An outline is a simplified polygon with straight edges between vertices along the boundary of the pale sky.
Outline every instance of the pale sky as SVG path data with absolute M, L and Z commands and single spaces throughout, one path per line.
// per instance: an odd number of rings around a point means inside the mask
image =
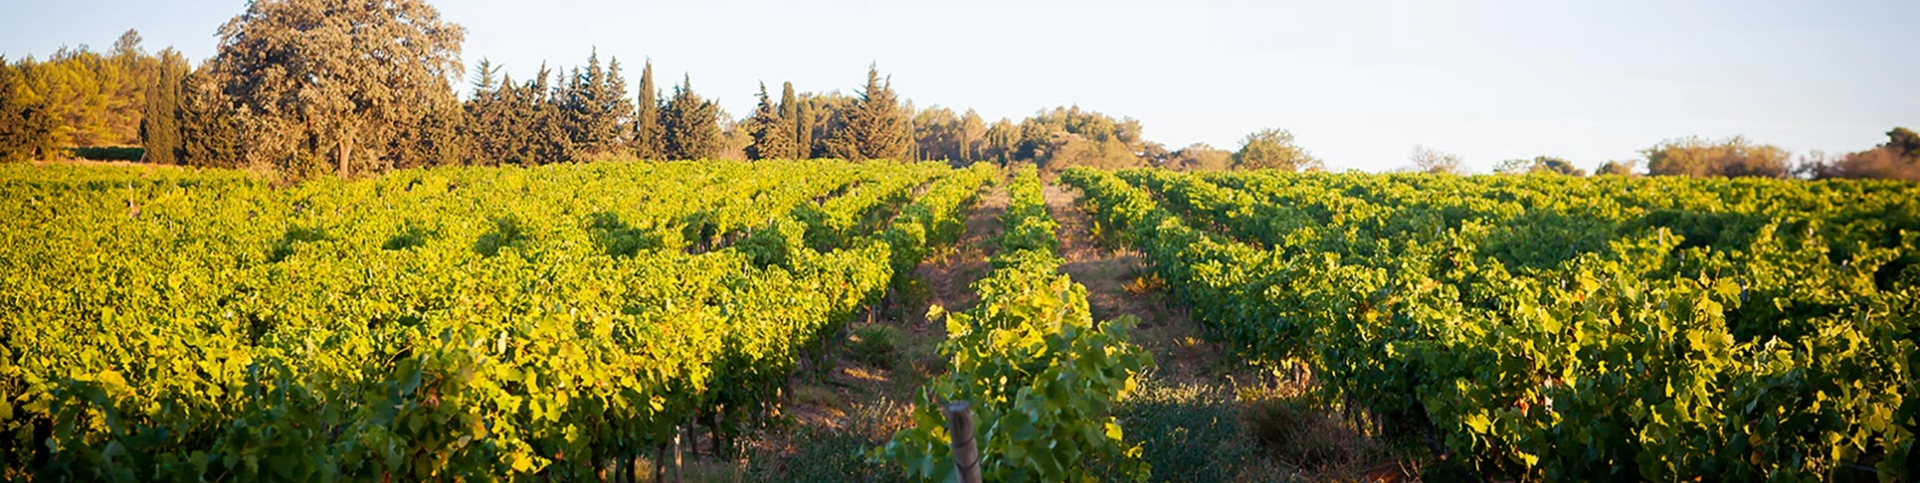
M 1920 1 L 1323 1 L 1057 1 L 1051 2 L 671 1 L 667 2 L 436 0 L 445 17 L 468 28 L 462 58 L 469 66 L 485 56 L 522 79 L 545 61 L 562 68 L 582 64 L 591 50 L 622 59 L 629 82 L 637 82 L 640 62 L 651 57 L 662 88 L 690 73 L 695 89 L 737 117 L 751 111 L 758 82 L 792 81 L 800 91 L 856 91 L 870 62 L 892 77 L 895 89 L 921 106 L 973 107 L 989 119 L 1024 117 L 1046 107 L 1070 105 L 1142 121 L 1147 137 L 1175 149 L 1197 141 L 1232 149 L 1245 134 L 1266 127 L 1284 128 L 1333 168 L 1377 171 L 1401 167 L 1415 144 L 1462 155 L 1475 170 L 1488 171 L 1498 160 L 1556 154 L 1589 169 L 1608 159 L 1636 159 L 1637 151 L 1669 137 L 1743 135 L 1800 153 L 1854 151 L 1880 143 L 1892 125 L 1920 127 Z M 244 0 L 5 0 L 0 19 L 0 54 L 45 56 L 64 44 L 106 50 L 127 27 L 140 30 L 150 51 L 172 44 L 196 61 L 213 55 L 216 27 L 244 10 Z

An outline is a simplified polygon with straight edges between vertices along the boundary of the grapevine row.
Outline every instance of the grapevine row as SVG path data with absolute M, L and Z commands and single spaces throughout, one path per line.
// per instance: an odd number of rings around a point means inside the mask
M 1140 373 L 1153 365 L 1148 354 L 1127 341 L 1130 318 L 1095 324 L 1088 309 L 1085 288 L 1058 271 L 1062 261 L 1057 254 L 1056 222 L 1047 214 L 1037 171 L 1030 166 L 1017 172 L 1009 186 L 1010 203 L 1002 219 L 1006 229 L 990 262 L 992 272 L 973 286 L 980 296 L 978 304 L 964 312 L 945 314 L 948 336 L 939 351 L 951 359 L 953 372 L 930 383 L 914 411 L 914 425 L 897 433 L 888 445 L 874 451 L 874 458 L 895 461 L 917 478 L 951 482 L 956 469 L 939 401 L 968 400 L 978 425 L 974 437 L 981 459 L 977 464 L 986 481 L 1087 481 L 1104 473 L 1116 479 L 1144 481 L 1149 473 L 1138 444 L 1128 444 L 1113 413 L 1114 405 L 1133 392 Z
M 985 177 L 981 170 L 953 171 L 922 164 L 813 162 L 608 163 L 532 168 L 436 168 L 358 182 L 320 181 L 284 188 L 230 173 L 90 169 L 55 176 L 18 171 L 0 173 L 0 188 L 9 200 L 1 255 L 10 268 L 0 321 L 0 415 L 7 477 L 116 480 L 472 478 L 590 478 L 654 448 L 699 414 L 727 427 L 769 403 L 800 351 L 882 294 L 894 276 L 898 253 L 925 253 L 924 225 L 950 223 Z M 801 203 L 854 183 L 897 192 L 935 175 L 933 187 L 885 231 L 817 249 L 802 242 Z M 680 249 L 684 224 L 703 198 L 773 199 L 754 183 L 718 183 L 711 173 L 773 178 L 819 188 L 764 207 L 794 211 L 743 227 L 740 237 L 763 242 L 693 254 Z M 846 204 L 863 218 L 885 203 Z M 784 263 L 760 263 L 776 250 Z
M 1201 176 L 1152 171 L 1109 173 L 1074 169 L 1062 178 L 1086 192 L 1089 208 L 1103 224 L 1138 246 L 1213 335 L 1263 365 L 1302 360 L 1316 369 L 1327 388 L 1380 417 L 1387 430 L 1429 435 L 1457 470 L 1548 480 L 1853 479 L 1864 473 L 1885 480 L 1911 479 L 1914 455 L 1916 322 L 1920 322 L 1914 187 L 1895 183 L 1821 183 L 1604 178 L 1590 182 L 1548 177 L 1465 178 L 1418 176 L 1235 174 Z

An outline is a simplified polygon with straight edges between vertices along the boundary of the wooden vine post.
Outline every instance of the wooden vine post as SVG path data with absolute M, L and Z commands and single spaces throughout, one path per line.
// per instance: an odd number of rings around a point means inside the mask
M 951 437 L 951 453 L 961 483 L 981 483 L 982 479 L 979 466 L 980 460 L 975 438 L 974 425 L 968 401 L 961 400 L 950 403 L 945 410 L 949 426 L 949 433 Z

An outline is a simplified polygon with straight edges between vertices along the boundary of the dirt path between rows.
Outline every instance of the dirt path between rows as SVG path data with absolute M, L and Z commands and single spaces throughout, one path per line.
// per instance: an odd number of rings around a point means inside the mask
M 1201 377 L 1216 363 L 1215 351 L 1199 337 L 1199 328 L 1169 298 L 1153 276 L 1138 252 L 1096 240 L 1090 216 L 1076 204 L 1081 195 L 1079 190 L 1056 183 L 1045 185 L 1043 193 L 1049 212 L 1059 224 L 1057 232 L 1061 240 L 1060 254 L 1065 260 L 1062 271 L 1087 288 L 1090 311 L 1097 322 L 1126 316 L 1139 318 L 1138 327 L 1131 335 L 1133 342 L 1149 350 L 1157 363 L 1159 376 L 1181 381 L 1191 381 Z
M 1147 377 L 1149 386 L 1191 388 L 1212 392 L 1230 400 L 1223 404 L 1205 404 L 1196 399 L 1157 402 L 1235 419 L 1240 412 L 1260 413 L 1273 406 L 1271 399 L 1282 393 L 1298 393 L 1299 388 L 1258 390 L 1248 399 L 1238 392 L 1247 385 L 1264 386 L 1262 375 L 1222 357 L 1225 351 L 1201 339 L 1201 329 L 1169 295 L 1163 283 L 1154 277 L 1140 252 L 1101 240 L 1088 213 L 1076 205 L 1082 194 L 1076 189 L 1055 183 L 1045 186 L 1044 195 L 1049 211 L 1058 223 L 1064 272 L 1087 288 L 1090 310 L 1097 322 L 1130 315 L 1140 320 L 1130 340 L 1151 353 L 1158 367 Z M 1244 430 L 1209 433 L 1228 440 L 1219 450 L 1254 444 L 1261 446 L 1229 481 L 1271 481 L 1276 480 L 1393 482 L 1413 480 L 1404 465 L 1381 452 L 1371 440 L 1331 413 L 1317 412 L 1283 422 L 1244 422 Z M 1339 442 L 1307 449 L 1290 449 L 1288 443 L 1254 443 L 1263 428 L 1283 428 L 1284 433 L 1307 440 Z M 1341 454 L 1340 461 L 1306 472 L 1296 466 L 1291 454 Z M 1194 471 L 1205 467 L 1189 467 L 1181 470 Z
M 897 475 L 861 460 L 859 452 L 885 444 L 894 432 L 911 423 L 909 411 L 926 382 L 947 372 L 947 361 L 936 349 L 946 336 L 944 323 L 927 320 L 928 308 L 938 305 L 950 313 L 967 309 L 979 300 L 971 285 L 986 275 L 996 239 L 1003 230 L 1000 219 L 1009 202 L 1003 183 L 996 182 L 985 187 L 967 214 L 963 233 L 953 246 L 930 254 L 917 268 L 908 286 L 890 294 L 871 319 L 854 322 L 849 329 L 849 337 L 833 350 L 831 366 L 796 376 L 784 401 L 783 422 L 763 432 L 751 447 L 744 463 L 715 471 L 718 477 L 691 481 L 886 481 Z M 862 344 L 863 338 L 886 337 L 887 344 Z
M 985 276 L 988 270 L 987 260 L 996 249 L 994 241 L 1005 230 L 1000 219 L 1009 204 L 1009 195 L 1004 186 L 996 183 L 978 201 L 965 223 L 965 231 L 952 252 L 925 261 L 917 269 L 916 276 L 927 284 L 929 296 L 918 315 L 924 322 L 925 308 L 937 304 L 950 312 L 964 310 L 977 302 L 978 297 L 970 285 Z M 940 336 L 944 338 L 944 327 L 935 327 Z

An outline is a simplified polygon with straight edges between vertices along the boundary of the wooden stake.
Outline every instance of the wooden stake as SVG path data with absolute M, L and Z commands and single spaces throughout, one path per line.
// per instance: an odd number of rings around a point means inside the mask
M 970 411 L 970 403 L 966 401 L 954 401 L 947 406 L 946 411 L 951 439 L 951 455 L 962 483 L 981 483 L 982 479 L 979 466 L 979 457 L 974 430 L 974 425 Z

